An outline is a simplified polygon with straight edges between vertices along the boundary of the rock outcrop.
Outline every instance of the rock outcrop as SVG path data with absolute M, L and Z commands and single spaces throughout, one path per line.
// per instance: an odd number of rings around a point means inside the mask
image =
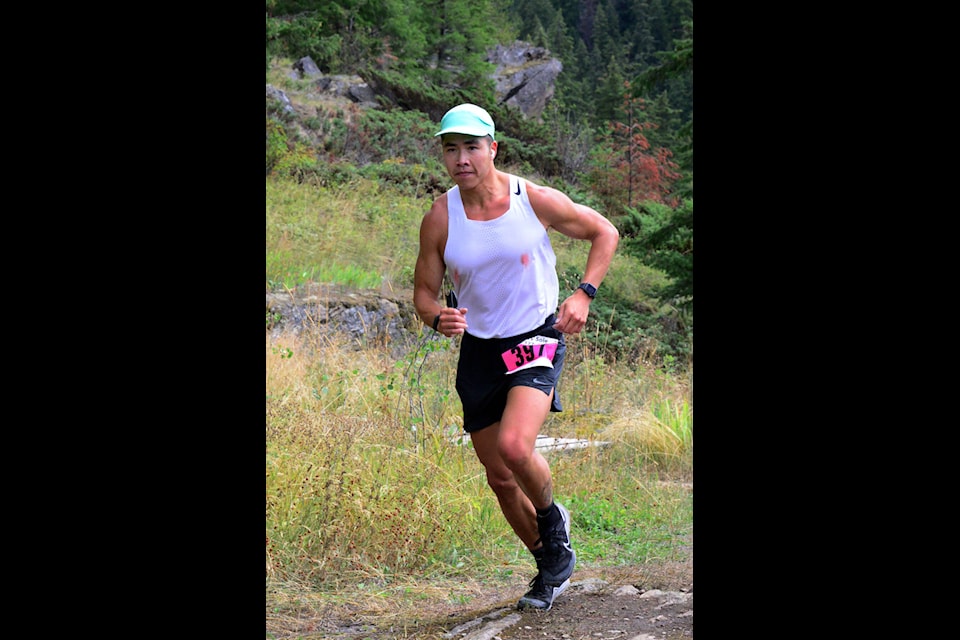
M 495 93 L 497 101 L 517 109 L 527 118 L 538 118 L 554 95 L 556 79 L 563 68 L 562 62 L 545 49 L 522 41 L 516 41 L 509 46 L 498 45 L 488 53 L 487 60 L 496 66 L 491 76 L 495 83 Z M 357 75 L 324 75 L 309 56 L 297 60 L 292 66 L 290 77 L 294 79 L 314 79 L 318 92 L 343 98 L 366 108 L 379 108 L 382 100 L 388 103 L 396 102 L 400 98 L 393 89 L 382 83 L 369 83 Z
M 496 83 L 495 93 L 499 102 L 518 109 L 529 119 L 538 118 L 554 95 L 556 79 L 563 68 L 561 60 L 551 56 L 549 51 L 541 47 L 536 47 L 521 41 L 517 41 L 507 48 L 499 44 L 488 56 L 488 60 L 497 65 L 493 77 Z
M 273 338 L 285 333 L 299 336 L 305 332 L 317 332 L 324 335 L 345 334 L 354 339 L 358 347 L 374 344 L 387 344 L 397 353 L 402 353 L 418 341 L 422 325 L 412 304 L 412 292 L 402 291 L 398 293 L 355 290 L 329 285 L 309 284 L 288 292 L 266 292 L 266 328 Z

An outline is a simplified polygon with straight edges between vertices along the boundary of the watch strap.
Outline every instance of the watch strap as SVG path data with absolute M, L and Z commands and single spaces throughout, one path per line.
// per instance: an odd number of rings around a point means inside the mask
M 578 285 L 578 289 L 583 290 L 592 300 L 596 297 L 597 289 L 591 283 L 583 282 Z

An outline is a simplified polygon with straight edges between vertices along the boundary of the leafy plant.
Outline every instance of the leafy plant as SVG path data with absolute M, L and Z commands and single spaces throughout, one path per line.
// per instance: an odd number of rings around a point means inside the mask
M 681 206 L 673 208 L 654 202 L 645 202 L 636 208 L 627 208 L 625 215 L 619 222 L 624 234 L 622 242 L 623 250 L 640 258 L 645 262 L 662 270 L 673 278 L 656 292 L 660 296 L 671 301 L 678 307 L 692 310 L 693 298 L 693 199 L 682 202 Z

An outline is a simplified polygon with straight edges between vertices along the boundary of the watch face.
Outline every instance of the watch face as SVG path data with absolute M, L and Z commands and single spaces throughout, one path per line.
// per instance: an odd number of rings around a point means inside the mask
M 577 287 L 585 291 L 590 298 L 594 298 L 597 291 L 595 287 L 588 283 L 582 283 Z

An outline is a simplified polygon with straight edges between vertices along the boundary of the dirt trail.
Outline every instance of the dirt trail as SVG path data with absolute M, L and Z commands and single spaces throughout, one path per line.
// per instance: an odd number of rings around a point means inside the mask
M 525 583 L 507 588 L 497 587 L 478 595 L 469 606 L 458 605 L 440 593 L 427 596 L 427 589 L 416 611 L 382 617 L 370 613 L 362 614 L 348 607 L 333 607 L 313 610 L 301 609 L 295 615 L 268 613 L 266 639 L 273 640 L 677 640 L 693 638 L 693 563 L 692 556 L 682 562 L 662 562 L 639 565 L 577 570 L 569 588 L 558 597 L 550 611 L 516 610 L 516 602 L 526 589 Z
M 676 640 L 693 637 L 693 587 L 677 590 L 652 589 L 642 592 L 632 585 L 613 584 L 594 578 L 572 582 L 568 590 L 560 595 L 550 611 L 517 611 L 512 607 L 497 609 L 482 617 L 451 629 L 443 638 L 466 640 L 580 640 L 613 639 L 636 640 Z

